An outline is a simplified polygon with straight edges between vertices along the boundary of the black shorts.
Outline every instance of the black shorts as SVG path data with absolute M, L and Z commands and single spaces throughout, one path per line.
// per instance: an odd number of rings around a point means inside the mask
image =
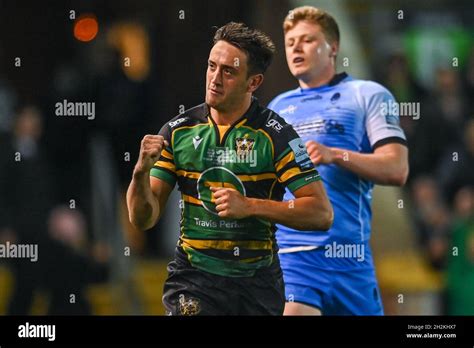
M 168 277 L 165 283 L 163 301 L 167 315 L 282 315 L 285 303 L 284 286 L 281 267 L 279 263 L 278 256 L 271 266 L 257 270 L 253 277 L 227 277 L 213 274 L 197 269 L 190 264 L 183 250 L 178 247 L 175 253 L 175 259 L 168 264 Z

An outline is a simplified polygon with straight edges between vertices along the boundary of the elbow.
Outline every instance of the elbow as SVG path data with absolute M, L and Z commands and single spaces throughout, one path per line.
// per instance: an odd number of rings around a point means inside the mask
M 407 181 L 409 173 L 409 170 L 408 165 L 401 167 L 398 171 L 395 172 L 389 177 L 388 184 L 394 186 L 399 186 L 401 187 L 405 185 Z
M 146 229 L 143 223 L 141 222 L 137 219 L 131 214 L 129 214 L 129 221 L 130 223 L 136 230 L 143 231 Z
M 334 214 L 333 209 L 331 205 L 329 205 L 324 214 L 324 216 L 321 222 L 321 225 L 320 230 L 324 231 L 328 231 L 332 226 L 334 219 Z
M 332 226 L 334 219 L 334 214 L 332 206 L 328 200 L 328 205 L 324 208 L 320 208 L 312 215 L 316 218 L 313 220 L 309 229 L 311 230 L 324 231 L 328 231 Z
M 145 231 L 153 227 L 154 225 L 155 224 L 148 221 L 144 221 L 143 219 L 140 219 L 133 214 L 131 213 L 129 213 L 129 221 L 130 223 L 136 230 L 141 231 Z

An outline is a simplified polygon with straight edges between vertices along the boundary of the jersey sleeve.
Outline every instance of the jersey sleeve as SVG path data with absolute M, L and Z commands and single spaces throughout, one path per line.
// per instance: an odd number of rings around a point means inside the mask
M 175 186 L 177 178 L 172 146 L 171 137 L 171 130 L 168 122 L 161 129 L 158 134 L 163 136 L 169 145 L 164 147 L 159 158 L 155 163 L 153 167 L 150 171 L 150 175 L 165 181 L 173 187 Z
M 288 124 L 281 118 L 274 120 L 272 126 L 280 129 L 279 133 L 273 132 L 274 154 L 274 164 L 278 181 L 285 186 L 292 192 L 310 183 L 321 179 L 319 174 L 312 163 L 306 149 L 305 145 L 292 126 Z
M 386 89 L 380 85 L 373 83 L 365 88 L 368 92 L 368 95 L 364 98 L 366 115 L 366 129 L 369 141 L 372 148 L 373 149 L 388 143 L 395 143 L 406 144 L 406 138 L 404 132 L 400 126 L 400 122 L 398 108 L 396 101 L 392 94 Z

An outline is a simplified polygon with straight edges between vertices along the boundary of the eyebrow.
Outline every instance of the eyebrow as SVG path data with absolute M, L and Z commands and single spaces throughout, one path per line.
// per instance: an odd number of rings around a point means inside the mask
M 238 71 L 238 69 L 236 67 L 223 64 L 221 64 L 222 67 L 227 68 L 228 68 L 234 71 Z M 216 65 L 218 64 L 210 59 L 208 59 L 208 63 L 212 63 L 212 64 Z
M 285 41 L 294 40 L 298 38 L 303 38 L 310 37 L 314 38 L 317 36 L 313 34 L 301 34 L 303 35 L 296 36 L 292 36 L 288 38 L 285 39 Z

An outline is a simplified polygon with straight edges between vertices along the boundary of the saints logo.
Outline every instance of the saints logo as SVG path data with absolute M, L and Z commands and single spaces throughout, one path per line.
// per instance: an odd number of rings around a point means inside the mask
M 253 148 L 255 141 L 256 140 L 246 137 L 242 137 L 244 138 L 236 138 L 236 148 L 237 156 L 241 158 L 245 158 L 249 155 Z
M 201 309 L 199 300 L 194 298 L 184 298 L 184 296 L 180 297 L 179 304 L 179 313 L 184 316 L 190 316 L 197 315 L 200 311 Z

